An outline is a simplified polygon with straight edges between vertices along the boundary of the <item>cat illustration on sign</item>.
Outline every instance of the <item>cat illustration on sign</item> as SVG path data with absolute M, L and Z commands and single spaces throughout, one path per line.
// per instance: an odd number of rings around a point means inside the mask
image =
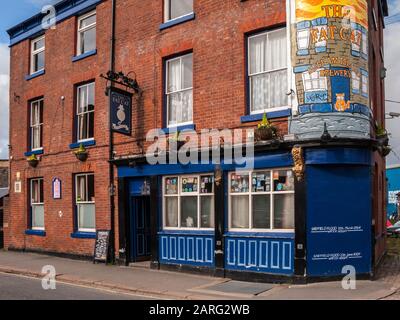
M 336 96 L 336 100 L 335 109 L 340 112 L 343 112 L 349 109 L 350 109 L 350 101 L 345 102 L 345 94 L 343 93 L 337 93 Z

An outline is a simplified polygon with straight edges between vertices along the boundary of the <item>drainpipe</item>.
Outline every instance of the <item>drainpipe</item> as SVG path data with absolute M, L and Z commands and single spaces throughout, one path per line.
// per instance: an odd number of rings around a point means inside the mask
M 109 179 L 110 211 L 110 220 L 111 232 L 110 236 L 111 254 L 111 259 L 113 263 L 115 260 L 115 197 L 114 174 L 114 165 L 111 161 L 114 157 L 114 147 L 113 134 L 111 126 L 111 98 L 109 101 L 109 160 L 110 158 L 109 167 Z M 116 4 L 116 0 L 112 0 L 111 4 L 112 8 L 112 13 L 111 17 L 112 19 L 111 24 L 110 55 L 110 70 L 115 73 L 115 36 Z M 114 86 L 113 82 L 110 83 L 110 89 Z

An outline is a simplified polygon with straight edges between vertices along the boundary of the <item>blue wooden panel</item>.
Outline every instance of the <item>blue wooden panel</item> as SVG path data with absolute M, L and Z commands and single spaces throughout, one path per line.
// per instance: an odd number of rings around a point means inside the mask
M 294 270 L 294 239 L 289 237 L 281 239 L 277 238 L 264 238 L 260 237 L 254 238 L 250 237 L 234 236 L 231 235 L 226 237 L 226 245 L 225 268 L 229 270 L 247 271 L 267 273 L 287 275 L 293 274 Z
M 163 264 L 176 264 L 198 266 L 202 266 L 213 267 L 215 262 L 214 255 L 214 237 L 213 233 L 193 233 L 173 232 L 169 233 L 164 231 L 159 234 L 160 256 L 160 262 Z

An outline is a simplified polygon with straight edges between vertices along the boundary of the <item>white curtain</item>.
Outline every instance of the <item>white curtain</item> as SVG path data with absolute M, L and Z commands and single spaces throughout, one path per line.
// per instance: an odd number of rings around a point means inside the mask
M 277 31 L 267 33 L 262 36 L 257 36 L 250 39 L 250 66 L 252 111 L 257 111 L 275 107 L 279 107 L 287 105 L 287 56 L 286 29 L 282 29 Z
M 244 229 L 249 228 L 249 196 L 247 195 L 236 195 L 231 197 L 231 207 L 232 217 L 231 215 L 232 223 L 232 228 L 239 228 Z

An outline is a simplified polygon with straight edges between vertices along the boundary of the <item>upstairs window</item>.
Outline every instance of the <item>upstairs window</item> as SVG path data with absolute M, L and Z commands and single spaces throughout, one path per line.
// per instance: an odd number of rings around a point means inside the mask
M 44 179 L 40 178 L 30 180 L 30 196 L 31 218 L 31 226 L 32 230 L 45 230 L 44 217 L 44 199 L 43 180 Z
M 94 139 L 94 116 L 95 86 L 94 82 L 77 87 L 77 92 L 77 142 L 83 142 Z
M 261 113 L 274 109 L 284 107 L 288 105 L 288 99 L 287 94 L 288 90 L 287 59 L 287 41 L 286 28 L 283 28 L 249 37 L 248 43 L 249 57 L 248 65 L 250 111 L 252 114 Z
M 190 124 L 192 123 L 193 115 L 193 54 L 189 54 L 174 59 L 168 60 L 166 64 L 166 92 L 167 114 L 167 121 L 168 127 Z
M 31 41 L 31 68 L 30 73 L 33 74 L 40 71 L 44 70 L 45 64 L 45 36 L 42 36 Z
M 75 177 L 76 202 L 77 216 L 77 225 L 78 231 L 83 232 L 96 232 L 95 203 L 95 195 L 94 178 L 94 174 L 80 174 Z
M 168 21 L 176 19 L 190 14 L 193 13 L 193 0 L 164 0 L 165 6 L 165 21 Z
M 43 146 L 43 109 L 44 99 L 38 99 L 30 103 L 30 147 L 31 151 L 35 151 L 42 150 Z
M 78 34 L 77 38 L 78 40 L 77 47 L 77 55 L 81 55 L 96 49 L 96 12 L 94 11 L 83 16 L 78 19 Z

